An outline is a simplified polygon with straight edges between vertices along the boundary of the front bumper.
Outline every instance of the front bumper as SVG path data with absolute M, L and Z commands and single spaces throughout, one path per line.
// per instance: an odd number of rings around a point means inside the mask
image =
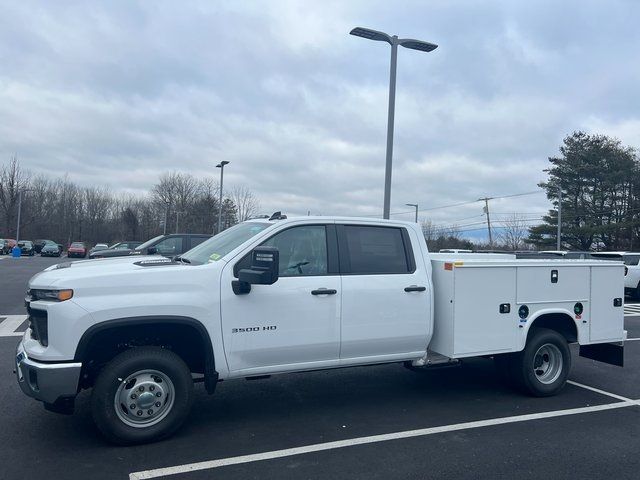
M 19 386 L 26 395 L 48 404 L 54 404 L 68 398 L 73 398 L 77 395 L 79 387 L 79 381 L 82 363 L 44 363 L 33 360 L 28 357 L 21 341 L 18 345 L 15 360 L 15 372 Z

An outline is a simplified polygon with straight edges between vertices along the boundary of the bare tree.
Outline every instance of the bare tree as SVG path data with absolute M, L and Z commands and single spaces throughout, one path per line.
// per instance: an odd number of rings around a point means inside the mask
M 236 207 L 236 213 L 238 221 L 242 222 L 256 215 L 259 209 L 259 202 L 252 192 L 245 186 L 241 185 L 233 187 L 231 198 Z
M 528 231 L 525 220 L 521 217 L 515 214 L 514 214 L 500 222 L 501 230 L 498 236 L 499 242 L 503 244 L 506 249 L 514 251 L 521 249 L 524 244 L 524 239 L 528 236 Z
M 5 230 L 10 233 L 15 231 L 15 220 L 17 213 L 17 208 L 19 192 L 28 187 L 30 178 L 28 173 L 21 169 L 17 156 L 13 155 L 10 159 L 8 164 L 3 166 L 0 170 L 0 207 L 4 223 Z
M 176 212 L 180 212 L 180 230 L 189 233 L 214 233 L 220 208 L 219 201 L 219 184 L 211 177 L 199 179 L 187 173 L 173 172 L 160 175 L 158 182 L 146 195 L 115 193 L 104 187 L 81 187 L 72 182 L 66 175 L 59 178 L 48 176 L 31 177 L 27 170 L 22 170 L 16 158 L 12 157 L 9 162 L 0 165 L 0 238 L 10 238 L 14 237 L 18 197 L 18 192 L 22 189 L 21 237 L 33 239 L 49 239 L 66 244 L 73 241 L 85 241 L 89 243 L 104 242 L 110 243 L 123 240 L 144 240 L 162 233 L 165 214 L 168 218 L 168 233 L 172 233 L 176 218 Z M 222 212 L 225 228 L 238 223 L 239 210 L 244 219 L 254 214 L 258 203 L 252 192 L 245 188 L 236 190 L 236 197 L 240 203 L 239 209 L 231 195 L 223 199 Z

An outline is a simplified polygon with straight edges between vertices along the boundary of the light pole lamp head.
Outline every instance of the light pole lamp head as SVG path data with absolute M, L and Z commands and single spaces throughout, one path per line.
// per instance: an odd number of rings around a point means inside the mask
M 350 31 L 350 34 L 356 36 L 371 40 L 380 41 L 384 41 L 392 45 L 393 43 L 392 37 L 383 32 L 361 27 L 356 27 Z
M 231 162 L 224 160 L 226 161 L 222 161 L 217 165 L 215 166 L 218 168 L 222 168 L 226 165 L 230 163 Z
M 397 43 L 406 48 L 411 49 L 417 50 L 425 52 L 430 52 L 436 49 L 438 45 L 432 43 L 419 40 L 411 39 L 400 39 Z
M 417 204 L 408 203 L 404 205 L 409 206 L 413 207 L 418 208 L 418 204 Z

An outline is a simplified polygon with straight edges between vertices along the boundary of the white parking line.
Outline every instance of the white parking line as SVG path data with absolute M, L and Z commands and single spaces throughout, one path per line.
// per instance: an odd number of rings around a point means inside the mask
M 8 315 L 4 316 L 0 316 L 0 337 L 5 337 L 22 336 L 25 332 L 16 332 L 16 329 L 27 319 L 27 315 Z
M 624 315 L 627 316 L 640 316 L 640 304 L 625 304 L 624 307 Z
M 609 392 L 593 387 L 579 383 L 574 381 L 568 380 L 567 383 L 578 387 L 582 388 L 607 396 L 626 402 L 634 402 L 634 400 Z
M 601 405 L 505 417 L 413 430 L 343 440 L 246 455 L 219 459 L 130 473 L 129 480 L 138 480 L 155 478 L 240 464 L 292 456 L 361 445 L 431 435 L 441 433 L 522 422 L 541 419 L 558 417 L 617 409 L 640 405 L 635 401 L 625 401 Z

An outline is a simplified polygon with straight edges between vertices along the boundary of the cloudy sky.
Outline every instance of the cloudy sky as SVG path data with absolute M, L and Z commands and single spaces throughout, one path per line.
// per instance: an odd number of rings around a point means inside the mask
M 399 50 L 392 213 L 411 211 L 404 203 L 419 203 L 422 217 L 442 226 L 457 223 L 472 236 L 483 220 L 481 203 L 435 209 L 484 197 L 536 191 L 549 155 L 554 155 L 563 137 L 577 129 L 613 135 L 640 148 L 640 64 L 638 60 L 640 1 L 559 1 L 513 2 L 430 0 L 414 1 L 184 1 L 40 2 L 4 0 L 0 2 L 0 164 L 16 153 L 24 166 L 36 172 L 53 170 L 83 184 L 143 192 L 156 182 L 159 171 L 178 170 L 199 176 L 220 175 L 214 164 L 226 159 L 225 186 L 244 184 L 258 195 L 264 212 L 280 210 L 293 214 L 381 215 L 382 206 L 390 46 L 347 35 L 357 25 L 438 43 L 439 49 L 427 54 L 407 49 Z M 550 207 L 543 193 L 491 201 L 496 221 L 515 211 L 534 219 Z M 393 218 L 412 219 L 412 214 L 399 214 Z

